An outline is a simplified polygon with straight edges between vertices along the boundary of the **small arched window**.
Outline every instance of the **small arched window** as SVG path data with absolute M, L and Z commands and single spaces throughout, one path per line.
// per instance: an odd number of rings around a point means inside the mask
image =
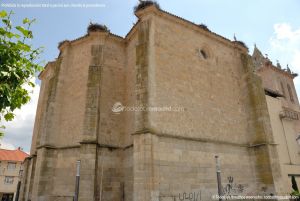
M 200 51 L 202 58 L 207 59 L 207 54 L 203 49 L 201 50 Z
M 202 60 L 206 60 L 210 58 L 211 56 L 211 52 L 209 48 L 207 48 L 209 47 L 205 45 L 202 47 L 197 49 L 197 51 L 199 58 L 204 59 Z
M 290 98 L 291 102 L 294 102 L 294 98 L 293 95 L 292 90 L 289 84 L 287 84 L 288 91 Z

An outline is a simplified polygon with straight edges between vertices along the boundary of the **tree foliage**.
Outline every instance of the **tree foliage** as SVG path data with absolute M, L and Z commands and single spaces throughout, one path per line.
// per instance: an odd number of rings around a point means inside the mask
M 299 192 L 299 191 L 295 177 L 296 176 L 292 176 L 291 178 L 292 188 L 293 190 Z
M 0 24 L 1 22 L 0 31 L 0 119 L 1 129 L 4 129 L 3 121 L 11 121 L 15 117 L 14 110 L 29 102 L 30 100 L 30 91 L 27 86 L 33 87 L 36 85 L 31 81 L 37 72 L 41 70 L 41 66 L 35 62 L 43 49 L 41 48 L 34 48 L 28 43 L 34 37 L 30 28 L 32 24 L 35 20 L 30 20 L 27 18 L 23 19 L 21 26 L 13 26 L 11 19 L 12 12 L 8 13 L 5 11 L 0 11 Z M 3 135 L 3 130 L 0 130 L 0 136 Z

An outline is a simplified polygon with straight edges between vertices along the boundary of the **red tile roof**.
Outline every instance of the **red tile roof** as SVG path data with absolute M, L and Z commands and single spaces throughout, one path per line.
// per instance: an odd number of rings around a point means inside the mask
M 23 151 L 19 149 L 13 150 L 0 149 L 0 161 L 12 161 L 23 162 L 25 158 L 29 156 L 29 155 L 24 152 Z

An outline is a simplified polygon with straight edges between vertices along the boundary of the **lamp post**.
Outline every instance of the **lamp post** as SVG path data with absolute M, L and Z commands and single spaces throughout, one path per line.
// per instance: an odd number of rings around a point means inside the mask
M 80 174 L 80 161 L 79 159 L 76 163 L 76 179 L 75 190 L 74 201 L 78 201 L 79 192 L 79 188 Z
M 222 201 L 222 197 L 221 199 L 222 193 L 221 178 L 221 174 L 220 163 L 219 158 L 216 154 L 215 158 L 216 160 L 216 169 L 217 179 L 218 189 L 219 201 Z
M 15 199 L 15 201 L 18 201 L 19 200 L 19 196 L 21 184 L 21 181 L 18 181 L 16 194 Z

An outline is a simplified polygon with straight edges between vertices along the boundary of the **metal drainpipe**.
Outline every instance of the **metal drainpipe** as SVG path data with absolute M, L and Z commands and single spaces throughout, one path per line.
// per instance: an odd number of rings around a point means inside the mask
M 18 201 L 19 199 L 19 195 L 20 191 L 21 181 L 18 181 L 17 188 L 16 196 L 15 197 L 15 201 Z
M 76 179 L 75 190 L 74 201 L 78 201 L 79 192 L 79 188 L 80 174 L 80 161 L 79 159 L 76 163 Z
M 100 201 L 102 201 L 102 197 L 103 187 L 103 149 L 100 156 L 101 156 L 101 173 L 100 188 Z
M 216 154 L 215 158 L 216 160 L 216 167 L 217 179 L 218 189 L 219 201 L 222 201 L 222 197 L 221 199 L 222 193 L 222 189 L 221 180 L 221 176 L 220 163 L 219 158 Z

